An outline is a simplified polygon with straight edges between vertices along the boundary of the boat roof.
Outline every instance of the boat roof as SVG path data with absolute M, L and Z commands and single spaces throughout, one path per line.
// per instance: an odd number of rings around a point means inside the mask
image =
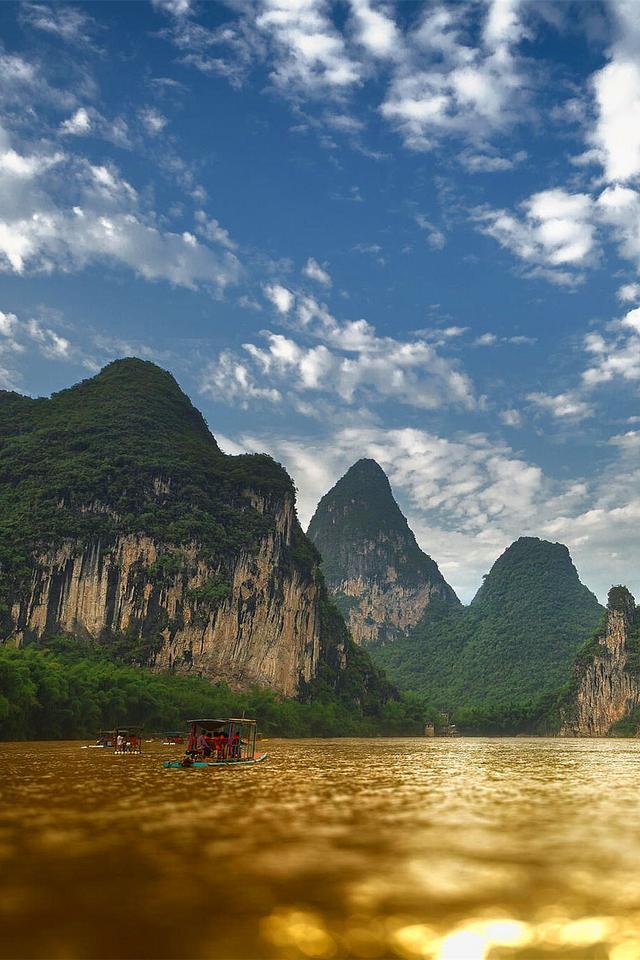
M 256 724 L 256 720 L 244 718 L 239 718 L 227 717 L 229 718 L 207 719 L 193 719 L 186 721 L 191 724 L 214 725 L 224 724 L 232 722 L 235 723 Z

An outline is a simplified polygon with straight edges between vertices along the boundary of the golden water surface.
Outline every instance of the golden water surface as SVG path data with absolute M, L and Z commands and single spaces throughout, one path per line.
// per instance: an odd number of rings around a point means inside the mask
M 175 749 L 145 744 L 144 756 L 116 756 L 110 751 L 82 749 L 79 743 L 0 744 L 0 954 L 5 957 L 90 958 L 99 957 L 292 958 L 432 958 L 436 960 L 494 960 L 498 958 L 640 958 L 640 743 L 620 741 L 398 739 L 394 740 L 268 741 L 269 761 L 252 769 L 164 770 L 160 761 L 175 754 Z

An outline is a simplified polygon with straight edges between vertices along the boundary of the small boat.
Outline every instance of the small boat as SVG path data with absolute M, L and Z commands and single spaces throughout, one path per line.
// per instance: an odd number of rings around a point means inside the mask
M 174 769 L 190 769 L 216 767 L 241 766 L 254 765 L 265 761 L 268 757 L 268 753 L 264 753 L 256 757 L 237 760 L 214 761 L 192 760 L 186 757 L 181 760 L 163 761 L 163 767 Z
M 175 746 L 184 743 L 185 739 L 184 734 L 180 731 L 170 731 L 162 735 L 162 746 Z
M 95 742 L 81 749 L 112 749 L 117 754 L 140 754 L 142 751 L 141 727 L 137 726 L 130 726 L 124 727 L 118 727 L 109 731 L 101 731 Z
M 189 734 L 184 758 L 164 762 L 163 767 L 171 769 L 188 769 L 214 767 L 230 767 L 254 765 L 267 759 L 268 753 L 256 754 L 256 742 L 257 730 L 256 721 L 244 718 L 226 718 L 222 719 L 211 719 L 189 720 Z
M 102 731 L 101 729 L 94 743 L 84 746 L 80 749 L 106 749 L 113 748 L 114 742 L 113 731 Z

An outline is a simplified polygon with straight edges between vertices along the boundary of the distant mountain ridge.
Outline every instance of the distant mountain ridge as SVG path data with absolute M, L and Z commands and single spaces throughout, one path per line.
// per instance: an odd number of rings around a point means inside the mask
M 358 460 L 320 501 L 308 528 L 308 535 L 322 556 L 322 568 L 329 591 L 344 615 L 355 642 L 367 646 L 392 643 L 417 622 L 435 597 L 445 604 L 458 606 L 459 601 L 432 559 L 422 551 L 395 500 L 386 474 L 373 458 Z
M 521 537 L 498 558 L 469 606 L 456 608 L 433 603 L 426 611 L 419 624 L 392 646 L 373 651 L 376 660 L 401 688 L 420 691 L 444 709 L 485 704 L 525 703 L 559 687 L 569 679 L 578 650 L 600 621 L 603 609 L 593 594 L 581 583 L 566 546 L 530 537 Z

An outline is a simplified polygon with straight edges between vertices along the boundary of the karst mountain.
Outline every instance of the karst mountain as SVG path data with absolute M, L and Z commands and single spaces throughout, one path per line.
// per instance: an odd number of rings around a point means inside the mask
M 433 599 L 456 608 L 459 603 L 455 593 L 442 576 L 435 561 L 421 550 L 393 495 L 387 476 L 374 459 L 358 460 L 320 501 L 308 529 L 308 535 L 321 554 L 323 571 L 329 591 L 343 613 L 355 641 L 366 646 L 377 646 L 392 643 L 418 622 Z

